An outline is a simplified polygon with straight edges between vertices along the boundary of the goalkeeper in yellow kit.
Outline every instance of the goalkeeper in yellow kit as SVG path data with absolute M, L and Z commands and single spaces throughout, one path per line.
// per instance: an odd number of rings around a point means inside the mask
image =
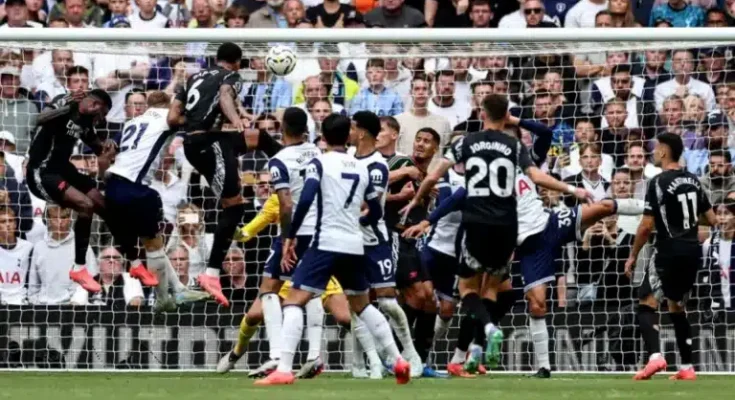
M 312 301 L 306 305 L 308 350 L 307 361 L 295 377 L 300 378 L 313 378 L 323 370 L 323 363 L 320 358 L 322 329 L 325 307 L 339 324 L 349 329 L 351 321 L 351 317 L 347 300 L 338 281 L 332 278 L 321 298 L 322 302 Z M 251 338 L 257 331 L 263 319 L 262 305 L 259 297 L 250 308 L 240 324 L 240 328 L 237 345 L 218 362 L 217 373 L 225 373 L 233 369 L 236 363 L 243 355 Z M 235 240 L 242 242 L 247 242 L 272 223 L 277 223 L 279 219 L 279 201 L 277 195 L 273 194 L 266 202 L 258 215 L 246 225 L 238 230 L 235 235 Z M 266 375 L 276 368 L 277 363 L 271 368 L 266 364 L 249 375 L 255 377 Z M 286 297 L 291 286 L 290 281 L 286 281 L 280 290 L 279 295 L 282 299 Z

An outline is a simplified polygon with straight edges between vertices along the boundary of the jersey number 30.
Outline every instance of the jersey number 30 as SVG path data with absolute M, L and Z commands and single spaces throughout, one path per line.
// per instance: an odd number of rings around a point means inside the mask
M 470 157 L 466 162 L 465 166 L 468 173 L 472 173 L 471 177 L 467 183 L 467 187 L 468 197 L 485 197 L 490 196 L 491 192 L 495 196 L 503 198 L 509 197 L 513 194 L 515 177 L 514 168 L 512 161 L 506 158 L 497 158 L 488 164 L 483 158 L 477 157 Z M 499 176 L 500 170 L 505 170 L 505 178 L 504 182 L 500 182 Z M 477 187 L 487 178 L 488 180 L 488 187 Z M 470 171 L 476 170 L 475 173 Z
M 146 123 L 139 124 L 141 125 L 132 124 L 127 127 L 123 133 L 120 144 L 120 150 L 121 152 L 125 151 L 129 149 L 136 149 L 139 142 L 142 136 L 148 128 L 148 124 Z

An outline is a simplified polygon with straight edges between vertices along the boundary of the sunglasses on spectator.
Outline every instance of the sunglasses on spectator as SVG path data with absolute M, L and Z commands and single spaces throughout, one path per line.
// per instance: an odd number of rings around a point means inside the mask
M 536 14 L 541 14 L 543 11 L 543 9 L 539 8 L 530 8 L 528 9 L 524 9 L 524 13 L 527 15 Z

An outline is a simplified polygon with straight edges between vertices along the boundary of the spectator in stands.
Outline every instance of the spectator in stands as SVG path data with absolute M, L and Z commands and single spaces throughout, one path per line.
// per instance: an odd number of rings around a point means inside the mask
M 6 0 L 5 3 L 6 21 L 0 27 L 1 28 L 22 28 L 27 27 L 38 28 L 43 27 L 43 25 L 32 20 L 34 19 L 29 17 L 29 11 L 25 0 Z
M 728 22 L 727 13 L 721 9 L 715 8 L 710 8 L 706 13 L 706 18 L 705 27 L 728 27 Z
M 468 24 L 468 10 L 471 6 L 471 1 L 467 0 L 463 1 L 456 1 L 446 2 L 435 0 L 425 0 L 423 9 L 427 26 L 437 28 L 455 28 L 466 27 Z
M 644 200 L 648 183 L 648 181 L 661 172 L 661 169 L 648 162 L 648 157 L 643 142 L 630 142 L 627 146 L 627 150 L 624 167 L 628 170 L 632 187 L 632 197 L 640 200 Z
M 522 8 L 526 22 L 526 28 L 558 28 L 558 26 L 552 22 L 545 20 L 546 12 L 544 4 L 542 0 L 527 0 L 523 3 Z
M 169 250 L 167 255 L 172 264 L 172 266 L 176 272 L 180 283 L 188 287 L 192 285 L 194 281 L 189 275 L 189 252 L 185 246 L 178 246 Z
M 192 4 L 192 19 L 189 21 L 188 28 L 215 28 L 223 26 L 223 21 L 219 21 L 215 18 L 209 1 L 207 0 L 194 0 Z
M 612 27 L 622 28 L 633 27 L 637 26 L 633 12 L 633 0 L 609 0 L 607 11 L 611 17 Z
M 174 97 L 178 90 L 181 90 L 185 86 L 187 78 L 191 75 L 187 70 L 189 64 L 182 60 L 181 61 L 175 62 L 172 71 L 171 79 L 166 86 L 162 88 L 162 91 L 167 94 L 170 98 Z M 150 90 L 150 79 L 148 80 L 149 85 L 148 87 Z M 158 71 L 159 72 L 163 69 L 159 68 Z M 169 62 L 173 62 L 170 59 Z
M 108 0 L 107 4 L 108 10 L 110 14 L 106 21 L 101 27 L 107 28 L 114 27 L 110 24 L 112 20 L 122 18 L 127 19 L 130 8 L 129 0 Z
M 320 76 L 312 76 L 305 79 L 302 85 L 305 100 L 303 103 L 294 104 L 294 107 L 298 107 L 304 109 L 307 113 L 308 119 L 307 123 L 311 140 L 316 138 L 316 133 L 321 129 L 317 129 L 316 120 L 313 113 L 318 102 L 322 107 L 317 110 L 317 112 L 323 111 L 326 104 L 328 113 L 344 113 L 344 108 L 338 104 L 331 104 L 328 99 L 329 91 L 328 85 L 323 82 Z M 318 121 L 321 122 L 324 116 Z
M 341 3 L 339 0 L 326 0 L 306 10 L 306 19 L 316 28 L 343 28 L 347 19 L 354 19 L 358 13 L 353 5 Z
M 0 152 L 0 206 L 10 207 L 19 219 L 17 226 L 19 238 L 21 237 L 33 227 L 33 210 L 29 192 L 26 186 L 18 181 L 15 176 L 15 171 L 6 164 L 4 152 Z
M 328 46 L 323 46 L 319 48 L 319 55 L 318 64 L 321 72 L 319 76 L 323 84 L 331 88 L 329 95 L 330 103 L 344 107 L 350 104 L 360 90 L 359 84 L 338 70 L 339 59 L 328 53 L 333 49 Z M 304 87 L 302 83 L 296 90 L 294 99 L 294 103 L 301 103 L 305 102 L 304 93 Z
M 702 49 L 698 52 L 700 69 L 696 77 L 697 80 L 707 83 L 713 87 L 719 83 L 731 83 L 735 77 L 732 72 L 728 70 L 724 47 L 713 47 Z
M 71 96 L 72 94 L 86 92 L 90 87 L 89 72 L 85 67 L 79 66 L 73 66 L 67 70 L 65 82 L 66 82 L 66 91 L 64 94 L 60 94 L 51 100 L 51 103 L 55 103 L 61 101 L 63 98 Z
M 494 16 L 490 0 L 473 0 L 469 2 L 469 13 L 470 27 L 475 28 L 490 28 Z
M 151 61 L 147 54 L 140 49 L 133 49 L 129 52 L 121 52 L 119 48 L 114 54 L 106 54 L 102 53 L 94 55 L 94 82 L 97 87 L 109 92 L 113 101 L 113 106 L 107 116 L 107 122 L 122 123 L 126 120 L 124 109 L 127 94 L 135 88 L 142 88 L 145 79 L 149 76 Z
M 624 162 L 624 156 L 626 153 L 626 147 L 631 137 L 629 129 L 625 127 L 625 122 L 628 116 L 628 113 L 625 102 L 615 98 L 606 103 L 604 107 L 604 117 L 607 127 L 602 130 L 601 139 L 603 153 L 611 155 L 615 161 L 616 166 L 622 166 Z
M 576 112 L 576 108 L 575 104 L 570 103 L 568 96 L 563 91 L 563 80 L 561 70 L 552 68 L 547 70 L 543 75 L 543 79 L 540 85 L 540 88 L 548 91 L 552 101 L 552 107 L 556 110 L 556 115 L 560 118 L 565 120 L 574 116 Z
M 385 86 L 385 78 L 386 74 L 385 65 L 385 60 L 374 58 L 368 61 L 367 66 L 367 76 L 368 86 L 360 90 L 353 100 L 350 109 L 350 115 L 354 114 L 359 111 L 371 111 L 380 116 L 393 116 L 403 112 L 403 104 L 399 95 L 394 91 Z
M 396 57 L 383 58 L 385 69 L 385 80 L 384 85 L 398 94 L 401 100 L 410 98 L 410 90 L 412 74 L 413 72 L 402 66 L 398 58 Z M 382 46 L 382 52 L 385 54 L 399 54 L 400 50 L 394 44 L 390 44 Z M 362 87 L 367 87 L 370 82 L 365 82 Z
M 690 27 L 702 27 L 705 23 L 705 15 L 704 11 L 701 7 L 691 4 L 686 0 L 668 0 L 668 4 L 662 4 L 654 6 L 650 15 L 649 26 L 655 26 L 655 21 L 664 20 L 670 22 L 673 27 L 687 28 Z
M 716 109 L 726 113 L 727 107 L 727 100 L 728 94 L 730 90 L 730 83 L 720 83 L 715 85 L 714 89 L 716 98 L 717 106 L 716 104 Z
M 578 118 L 575 120 L 574 143 L 562 148 L 562 153 L 557 157 L 553 172 L 558 175 L 563 179 L 576 175 L 582 172 L 582 167 L 580 163 L 580 147 L 586 145 L 600 145 L 599 136 L 592 120 L 587 118 Z M 609 180 L 615 165 L 613 158 L 608 154 L 601 154 L 601 162 L 599 172 L 605 179 Z
M 518 11 L 511 12 L 506 14 L 498 15 L 495 13 L 500 19 L 498 24 L 498 28 L 503 29 L 519 29 L 526 28 L 527 25 L 524 10 L 525 3 L 530 0 L 518 0 L 518 3 L 520 3 L 521 7 L 516 9 Z M 544 12 L 543 15 L 543 21 L 554 23 L 553 19 Z M 511 1 L 503 2 L 504 3 L 511 3 Z
M 392 28 L 414 28 L 426 26 L 425 18 L 421 12 L 404 4 L 404 0 L 384 0 L 381 6 L 375 8 L 364 15 L 365 24 L 369 27 Z
M 701 147 L 705 144 L 702 137 L 704 133 L 704 126 L 706 122 L 707 114 L 706 107 L 704 99 L 697 95 L 689 95 L 683 99 L 684 108 L 682 126 L 682 137 L 685 148 L 692 149 Z
M 134 89 L 126 94 L 125 99 L 125 115 L 126 121 L 139 116 L 146 112 L 147 106 L 147 102 L 146 93 L 139 89 Z
M 483 127 L 483 123 L 481 118 L 482 108 L 482 100 L 488 95 L 493 93 L 493 83 L 489 81 L 479 80 L 471 84 L 472 100 L 472 110 L 468 119 L 453 127 L 453 132 L 459 132 L 463 133 L 480 131 Z
M 0 130 L 7 130 L 13 133 L 19 140 L 18 152 L 25 153 L 31 138 L 31 133 L 35 128 L 38 111 L 37 107 L 28 97 L 28 93 L 25 89 L 20 87 L 20 70 L 12 66 L 0 67 Z
M 645 82 L 643 78 L 631 75 L 631 67 L 627 64 L 620 64 L 613 67 L 610 76 L 599 79 L 593 83 L 592 103 L 594 104 L 595 114 L 602 114 L 602 106 L 613 99 L 618 99 L 625 103 L 627 112 L 627 117 L 623 125 L 628 128 L 637 128 L 647 126 L 647 123 L 654 123 L 650 118 L 646 119 L 645 117 L 650 115 L 655 116 L 655 110 L 651 104 L 643 102 L 643 93 Z M 603 118 L 602 123 L 602 129 L 607 128 L 607 120 Z
M 303 3 L 299 0 L 286 0 L 284 4 L 283 10 L 286 20 L 287 24 L 287 28 L 297 28 L 301 24 L 305 22 L 309 28 L 313 27 L 305 20 L 305 11 Z
M 245 254 L 243 250 L 237 247 L 229 248 L 229 250 L 222 265 L 225 273 L 223 287 L 226 297 L 232 302 L 237 303 L 241 303 L 245 301 L 247 288 L 246 283 L 248 277 L 245 270 Z
M 99 266 L 99 281 L 102 287 L 102 291 L 92 296 L 90 301 L 92 305 L 99 305 L 112 307 L 114 309 L 121 309 L 126 306 L 133 306 L 138 307 L 143 305 L 145 294 L 141 284 L 137 279 L 133 278 L 125 271 L 123 258 L 117 250 L 112 246 L 107 246 L 100 251 L 98 264 Z
M 728 92 L 727 96 L 726 105 L 726 111 L 728 122 L 728 147 L 735 147 L 735 85 L 731 85 Z
M 244 28 L 247 24 L 249 20 L 250 15 L 247 9 L 244 6 L 234 5 L 227 8 L 224 15 L 225 26 L 228 28 Z
M 446 118 L 449 122 L 450 126 L 456 126 L 461 122 L 467 120 L 470 115 L 472 110 L 469 97 L 461 96 L 463 97 L 456 96 L 456 77 L 453 70 L 442 70 L 437 72 L 434 85 L 435 92 L 428 104 L 428 111 L 433 114 Z
M 74 234 L 71 228 L 72 224 L 72 210 L 55 205 L 48 205 L 45 212 L 45 219 L 48 226 L 48 232 L 44 239 L 34 244 L 29 276 L 28 296 L 30 304 L 49 305 L 65 304 L 71 302 L 77 304 L 87 304 L 88 293 L 69 279 L 69 270 L 74 254 Z M 97 262 L 91 248 L 88 247 L 86 258 L 86 265 L 93 276 L 98 274 Z
M 16 153 L 16 138 L 10 131 L 0 131 L 0 151 L 4 156 L 6 165 L 11 169 L 14 176 L 18 183 L 21 183 L 25 181 L 24 175 L 23 164 L 25 157 Z
M 583 236 L 582 242 L 578 244 L 573 262 L 573 270 L 575 274 L 576 290 L 575 300 L 581 305 L 597 301 L 604 294 L 598 292 L 606 270 L 607 262 L 606 254 L 615 249 L 616 244 L 617 228 L 609 217 L 604 220 L 598 222 L 586 230 Z
M 190 203 L 178 205 L 177 214 L 177 224 L 171 237 L 167 245 L 169 251 L 182 245 L 188 252 L 189 268 L 188 270 L 190 279 L 195 279 L 199 274 L 204 272 L 209 255 L 210 248 L 205 238 L 204 231 L 204 214 L 200 208 Z
M 225 22 L 224 17 L 228 3 L 228 0 L 209 0 L 209 4 L 212 14 L 212 18 L 218 26 L 225 26 Z
M 310 128 L 309 135 L 309 139 L 312 141 L 321 134 L 321 127 L 322 123 L 326 117 L 333 113 L 333 105 L 325 97 L 315 102 L 308 111 L 309 120 L 314 122 L 313 128 L 313 132 Z
M 35 98 L 42 104 L 47 103 L 59 95 L 66 94 L 66 82 L 67 72 L 74 64 L 74 56 L 72 52 L 68 50 L 58 49 L 54 49 L 51 53 L 51 63 L 54 73 L 53 78 L 40 83 L 36 89 Z
M 400 125 L 401 129 L 397 146 L 397 151 L 404 154 L 412 154 L 415 137 L 419 130 L 426 127 L 430 127 L 439 133 L 442 147 L 447 145 L 452 131 L 449 122 L 447 118 L 430 112 L 428 108 L 428 104 L 431 98 L 431 85 L 427 77 L 423 74 L 415 74 L 411 82 L 411 107 L 406 111 L 394 117 Z M 438 151 L 436 157 L 440 157 Z
M 551 95 L 546 89 L 539 89 L 533 97 L 533 114 L 531 118 L 535 119 L 549 127 L 553 133 L 552 143 L 563 147 L 567 147 L 574 141 L 574 130 L 564 121 L 556 116 L 557 109 L 556 109 Z
M 138 10 L 128 17 L 132 28 L 138 30 L 145 30 L 165 28 L 171 27 L 171 22 L 168 17 L 157 10 L 157 5 L 156 0 L 137 0 Z
M 600 201 L 608 196 L 609 182 L 599 174 L 599 170 L 601 162 L 601 155 L 599 146 L 592 144 L 585 144 L 580 147 L 580 164 L 583 170 L 578 174 L 564 179 L 565 182 L 575 185 L 577 187 L 584 187 L 587 191 L 591 193 L 595 201 Z M 565 202 L 568 207 L 573 207 L 579 204 L 577 199 L 572 196 L 565 196 Z
M 681 135 L 683 128 L 684 101 L 678 95 L 672 95 L 664 100 L 663 106 L 659 113 L 656 126 L 657 134 L 664 133 L 666 132 Z
M 283 13 L 284 0 L 266 0 L 266 6 L 262 7 L 256 11 L 252 12 L 246 28 L 285 28 L 287 25 L 285 17 Z
M 27 0 L 26 3 L 28 11 L 28 18 L 29 22 L 34 22 L 39 24 L 44 27 L 46 26 L 47 16 L 47 9 L 45 6 L 45 0 Z
M 172 226 L 176 224 L 177 207 L 181 204 L 186 202 L 187 183 L 181 179 L 180 172 L 176 165 L 175 157 L 167 155 L 162 155 L 161 163 L 155 173 L 150 186 L 160 194 L 163 205 L 163 212 L 165 220 Z
M 581 0 L 567 12 L 564 23 L 564 28 L 590 28 L 595 27 L 595 19 L 598 13 L 608 9 L 608 0 Z
M 188 2 L 184 0 L 168 0 L 163 7 L 161 13 L 169 19 L 172 27 L 180 28 L 187 27 L 188 24 L 192 17 L 189 9 L 188 8 Z
M 281 131 L 280 121 L 272 114 L 262 114 L 257 117 L 255 121 L 255 125 L 258 130 L 265 130 L 266 132 L 277 140 L 281 140 L 282 136 Z
M 265 113 L 274 113 L 290 106 L 292 99 L 292 85 L 282 78 L 275 76 L 265 68 L 265 59 L 261 57 L 253 57 L 250 61 L 250 69 L 256 71 L 257 76 L 255 82 L 244 85 L 241 91 L 243 107 L 248 114 L 249 120 L 254 120 L 256 116 Z
M 91 0 L 65 0 L 55 4 L 50 13 L 49 19 L 54 19 L 60 17 L 64 18 L 68 23 L 70 27 L 82 28 L 91 26 L 96 27 L 102 27 L 105 12 Z
M 709 170 L 700 180 L 703 187 L 711 200 L 712 204 L 719 204 L 723 202 L 727 194 L 735 189 L 735 174 L 733 174 L 732 159 L 731 152 L 726 150 L 714 150 L 710 152 L 709 163 Z
M 716 102 L 715 96 L 711 86 L 692 77 L 695 67 L 694 56 L 692 50 L 674 50 L 672 58 L 672 71 L 674 76 L 671 80 L 661 83 L 656 86 L 654 94 L 657 110 L 661 110 L 664 99 L 671 95 L 675 94 L 682 98 L 686 97 L 689 94 L 696 94 L 704 98 L 708 111 L 714 110 Z
M 17 234 L 16 222 L 18 219 L 12 208 L 6 207 L 0 207 L 0 256 L 2 260 L 0 264 L 0 276 L 2 283 L 0 286 L 0 301 L 2 304 L 15 305 L 23 305 L 27 303 L 27 288 L 30 257 L 32 250 L 32 244 L 18 237 Z
M 640 76 L 645 79 L 644 99 L 653 101 L 655 88 L 662 83 L 672 79 L 672 75 L 666 71 L 665 66 L 667 59 L 668 52 L 664 50 L 646 50 L 644 54 L 644 64 L 642 69 L 640 72 Z

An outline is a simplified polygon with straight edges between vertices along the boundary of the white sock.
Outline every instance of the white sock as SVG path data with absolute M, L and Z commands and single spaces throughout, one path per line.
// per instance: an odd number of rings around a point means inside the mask
M 407 354 L 417 354 L 413 342 L 411 335 L 411 331 L 405 313 L 395 298 L 387 298 L 383 297 L 378 299 L 378 304 L 380 308 L 390 319 L 390 325 Z
M 680 370 L 687 370 L 693 368 L 692 364 L 682 364 L 679 369 Z
M 353 336 L 356 344 L 353 348 L 353 364 L 355 359 L 364 366 L 363 352 L 366 354 L 370 363 L 370 368 L 372 369 L 382 365 L 381 359 L 377 352 L 374 339 L 369 330 L 362 319 L 359 318 L 355 313 L 351 313 L 352 327 Z
M 385 317 L 372 305 L 367 305 L 364 310 L 360 313 L 359 318 L 363 321 L 370 332 L 377 342 L 381 352 L 391 359 L 388 361 L 393 362 L 401 357 L 392 335 L 390 327 Z
M 271 360 L 277 360 L 280 358 L 281 346 L 281 331 L 283 318 L 280 299 L 276 293 L 268 293 L 261 296 L 263 310 L 264 322 L 269 342 L 270 351 L 269 352 Z
M 353 353 L 352 356 L 352 367 L 356 369 L 365 369 L 366 367 L 364 359 L 364 352 L 363 347 L 358 336 L 358 330 L 363 331 L 362 335 L 367 329 L 359 318 L 356 317 L 354 313 L 351 313 L 351 322 L 352 344 Z
M 656 359 L 663 358 L 663 357 L 662 353 L 654 353 L 650 355 L 649 360 L 649 361 L 652 360 Z
M 76 272 L 81 270 L 87 267 L 83 264 L 78 264 L 74 263 L 71 270 Z
M 440 317 L 442 316 L 437 315 L 435 321 L 435 325 L 434 330 L 435 328 L 434 343 L 435 343 L 439 340 L 444 339 L 449 329 L 449 325 L 452 319 L 446 320 Z
M 538 318 L 530 317 L 530 330 L 537 364 L 539 368 L 545 368 L 550 371 L 549 350 L 549 335 L 545 318 Z
M 617 204 L 617 214 L 622 215 L 638 215 L 643 214 L 644 204 L 644 200 L 632 199 L 616 199 L 615 201 Z
M 156 298 L 160 301 L 167 301 L 169 298 L 169 294 L 168 287 L 169 289 L 168 272 L 168 258 L 163 249 L 158 249 L 160 250 L 146 252 L 148 268 L 156 273 L 158 278 L 159 283 L 155 290 Z
M 467 351 L 463 351 L 457 348 L 455 348 L 454 354 L 450 362 L 450 363 L 454 364 L 458 364 L 463 363 L 466 361 Z
M 315 297 L 308 302 L 306 306 L 307 333 L 308 349 L 307 361 L 312 361 L 319 357 L 321 351 L 323 324 L 324 316 L 325 312 L 322 304 L 321 297 Z
M 484 330 L 486 337 L 489 341 L 490 338 L 498 329 L 493 323 L 489 323 L 485 325 Z
M 280 372 L 292 372 L 293 366 L 293 360 L 298 346 L 301 340 L 303 332 L 303 309 L 299 306 L 286 306 L 283 312 L 283 330 L 274 333 L 277 335 L 280 334 L 283 347 L 280 352 L 280 358 L 277 370 Z
M 220 271 L 219 269 L 211 268 L 206 268 L 205 273 L 207 276 L 216 277 L 220 277 Z

